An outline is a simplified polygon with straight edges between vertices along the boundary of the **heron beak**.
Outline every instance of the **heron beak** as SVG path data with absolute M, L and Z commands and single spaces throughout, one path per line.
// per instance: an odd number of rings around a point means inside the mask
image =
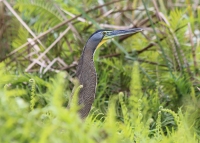
M 132 28 L 134 29 L 121 30 L 107 31 L 105 31 L 105 35 L 103 39 L 103 40 L 107 40 L 114 37 L 126 35 L 131 34 L 137 33 L 143 31 L 143 29 L 141 28 Z
M 110 30 L 106 31 L 107 30 L 103 31 L 104 35 L 103 39 L 101 41 L 98 45 L 97 48 L 99 47 L 108 40 L 115 37 L 120 36 L 131 34 L 132 34 L 143 31 L 143 29 L 141 28 L 134 28 L 125 30 L 120 30 L 108 31 Z

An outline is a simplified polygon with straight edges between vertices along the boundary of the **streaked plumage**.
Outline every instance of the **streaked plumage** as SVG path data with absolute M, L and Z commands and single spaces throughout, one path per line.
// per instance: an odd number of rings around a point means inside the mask
M 78 104 L 83 106 L 79 111 L 81 118 L 85 118 L 88 115 L 95 98 L 96 89 L 97 81 L 97 75 L 95 70 L 93 58 L 96 48 L 100 46 L 106 41 L 111 38 L 118 36 L 136 33 L 142 31 L 142 29 L 140 28 L 133 28 L 135 29 L 121 30 L 113 30 L 115 31 L 107 30 L 99 30 L 92 34 L 88 40 L 84 48 L 80 59 L 78 65 L 76 75 L 77 79 L 78 78 L 80 85 L 83 85 L 83 88 L 80 90 L 78 98 Z

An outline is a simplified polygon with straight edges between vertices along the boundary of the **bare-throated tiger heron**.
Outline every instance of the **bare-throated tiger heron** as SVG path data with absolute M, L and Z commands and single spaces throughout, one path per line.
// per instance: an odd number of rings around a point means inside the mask
M 80 89 L 80 90 L 78 98 L 78 104 L 81 105 L 82 105 L 82 107 L 79 111 L 81 118 L 85 118 L 88 114 L 94 101 L 95 97 L 96 88 L 97 82 L 97 75 L 95 69 L 93 58 L 94 56 L 95 50 L 99 47 L 105 42 L 110 39 L 114 37 L 119 36 L 136 33 L 141 31 L 144 29 L 138 28 L 132 28 L 134 29 L 120 30 L 113 30 L 115 31 L 107 30 L 99 30 L 92 34 L 88 40 L 84 48 L 83 49 L 82 54 L 78 63 L 76 75 L 79 81 L 80 85 L 84 86 Z

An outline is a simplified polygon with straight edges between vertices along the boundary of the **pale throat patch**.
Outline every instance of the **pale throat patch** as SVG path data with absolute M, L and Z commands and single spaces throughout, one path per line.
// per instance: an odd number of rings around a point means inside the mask
M 98 48 L 108 40 L 109 39 L 103 39 L 98 45 L 96 49 Z

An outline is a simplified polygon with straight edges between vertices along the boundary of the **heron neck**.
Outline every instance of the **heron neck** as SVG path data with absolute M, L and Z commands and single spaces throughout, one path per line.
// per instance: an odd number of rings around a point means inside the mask
M 85 48 L 81 56 L 81 58 L 79 61 L 79 62 L 77 70 L 77 78 L 78 78 L 81 85 L 83 85 L 83 87 L 80 91 L 79 96 L 79 105 L 83 105 L 79 112 L 81 117 L 81 118 L 85 118 L 88 114 L 91 108 L 92 104 L 94 101 L 96 89 L 96 84 L 97 78 L 95 69 L 93 60 L 93 56 L 94 52 L 92 50 Z

